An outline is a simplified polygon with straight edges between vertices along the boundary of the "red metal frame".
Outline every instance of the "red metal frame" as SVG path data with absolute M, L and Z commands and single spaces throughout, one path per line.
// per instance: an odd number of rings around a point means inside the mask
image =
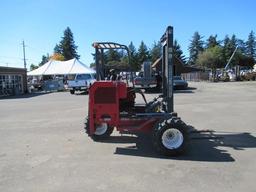
M 159 117 L 120 117 L 120 112 L 119 108 L 120 104 L 120 99 L 126 99 L 128 94 L 128 88 L 124 82 L 116 81 L 97 81 L 92 84 L 89 90 L 89 135 L 93 135 L 95 132 L 97 124 L 106 123 L 110 126 L 116 127 L 117 131 L 121 132 L 132 133 L 142 132 L 147 133 L 151 131 L 155 123 L 161 118 Z

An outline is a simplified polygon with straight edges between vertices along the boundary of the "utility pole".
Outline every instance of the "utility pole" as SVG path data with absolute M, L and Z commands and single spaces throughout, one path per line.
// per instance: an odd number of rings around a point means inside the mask
M 25 70 L 27 67 L 26 66 L 26 62 L 25 49 L 25 43 L 23 39 L 22 44 L 23 48 L 23 52 L 24 66 Z
M 236 46 L 236 47 L 228 61 L 228 62 L 225 67 L 225 70 L 227 70 L 229 65 L 235 54 L 238 48 L 238 46 Z

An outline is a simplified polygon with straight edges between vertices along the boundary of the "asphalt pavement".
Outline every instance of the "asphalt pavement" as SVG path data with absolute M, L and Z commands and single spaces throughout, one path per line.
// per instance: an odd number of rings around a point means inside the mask
M 119 192 L 132 191 L 138 192 L 142 191 L 153 192 L 157 191 L 222 192 L 236 192 L 241 191 L 254 192 L 256 188 L 255 180 L 256 176 L 256 122 L 255 118 L 256 110 L 256 82 L 240 82 L 218 83 L 197 82 L 189 84 L 190 89 L 176 91 L 174 95 L 175 110 L 182 119 L 195 131 L 191 136 L 188 153 L 179 157 L 168 158 L 158 155 L 152 148 L 151 143 L 146 137 L 122 136 L 115 132 L 109 141 L 103 142 L 93 142 L 84 132 L 84 119 L 87 113 L 88 101 L 88 95 L 84 94 L 71 95 L 67 92 L 45 93 L 35 93 L 23 96 L 3 98 L 0 99 L 0 191 L 7 192 L 39 192 L 52 191 L 56 192 L 103 191 Z M 147 99 L 152 99 L 157 94 L 147 94 Z

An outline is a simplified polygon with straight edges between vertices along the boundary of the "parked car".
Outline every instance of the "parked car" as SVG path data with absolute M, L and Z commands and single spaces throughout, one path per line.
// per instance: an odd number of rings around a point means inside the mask
M 88 91 L 88 88 L 96 81 L 95 74 L 91 74 L 87 73 L 89 74 L 78 74 L 69 76 L 67 82 L 68 86 L 68 90 L 69 88 L 71 94 L 74 94 L 76 90 L 77 91 Z
M 178 89 L 187 89 L 188 85 L 187 81 L 184 80 L 180 77 L 182 76 L 174 76 L 173 79 L 173 88 L 177 90 Z

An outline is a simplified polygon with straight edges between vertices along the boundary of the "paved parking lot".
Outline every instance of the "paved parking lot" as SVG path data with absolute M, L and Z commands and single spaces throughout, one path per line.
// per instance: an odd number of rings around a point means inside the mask
M 175 109 L 184 121 L 198 130 L 213 130 L 213 132 L 192 135 L 188 153 L 181 157 L 171 158 L 164 158 L 158 155 L 151 149 L 150 142 L 145 138 L 126 137 L 122 138 L 116 133 L 108 142 L 100 143 L 93 142 L 83 131 L 83 121 L 87 111 L 88 95 L 71 95 L 67 92 L 43 94 L 35 94 L 14 98 L 0 99 L 0 191 L 6 192 L 10 191 L 17 192 L 73 191 L 145 191 L 149 192 L 162 191 L 230 191 L 234 192 L 239 191 L 254 192 L 256 187 L 255 181 L 256 175 L 256 122 L 255 118 L 256 110 L 256 82 L 232 82 L 228 83 L 190 83 L 191 89 L 184 91 L 175 92 Z M 149 94 L 146 98 L 153 98 L 154 94 Z

